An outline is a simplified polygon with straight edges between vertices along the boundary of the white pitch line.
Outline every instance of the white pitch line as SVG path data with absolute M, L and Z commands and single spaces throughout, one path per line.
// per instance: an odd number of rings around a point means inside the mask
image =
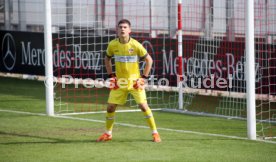
M 0 112 L 14 113 L 21 114 L 29 115 L 42 116 L 46 116 L 46 114 L 40 113 L 36 113 L 28 112 L 20 111 L 10 110 L 0 109 Z
M 200 135 L 216 137 L 220 137 L 233 139 L 244 140 L 249 140 L 249 139 L 244 137 L 232 136 L 220 134 L 216 134 L 200 132 L 185 130 L 181 130 L 166 128 L 160 128 L 159 126 L 158 130 L 160 130 L 172 132 L 176 132 L 183 133 Z M 58 115 L 53 116 L 51 117 L 57 118 L 68 119 L 72 120 L 76 120 L 92 122 L 101 123 L 105 123 L 105 121 L 101 120 L 89 119 L 74 117 Z M 20 111 L 8 110 L 0 109 L 0 112 L 14 113 L 21 114 L 39 116 L 47 116 L 46 114 L 40 113 L 36 113 Z M 149 127 L 145 126 L 137 125 L 133 124 L 121 123 L 116 122 L 115 125 L 125 126 L 127 127 L 138 128 L 149 129 Z M 255 141 L 262 142 L 276 144 L 276 142 L 274 141 L 270 141 L 259 139 Z
M 83 112 L 69 113 L 62 113 L 58 115 L 65 116 L 69 115 L 70 116 L 75 115 L 79 115 L 94 114 L 99 114 L 106 113 L 106 111 L 98 111 L 94 112 Z M 116 110 L 116 113 L 120 113 L 131 112 L 139 112 L 142 110 L 138 109 L 133 109 L 135 110 Z M 153 111 L 159 111 L 162 109 L 150 109 Z

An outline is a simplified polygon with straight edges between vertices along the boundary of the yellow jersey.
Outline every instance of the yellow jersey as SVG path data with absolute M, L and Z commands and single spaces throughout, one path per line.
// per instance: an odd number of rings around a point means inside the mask
M 107 57 L 114 57 L 115 63 L 115 67 L 116 75 L 117 79 L 123 78 L 125 79 L 134 80 L 139 78 L 140 77 L 139 64 L 139 60 L 144 58 L 147 56 L 147 52 L 145 48 L 136 40 L 132 38 L 130 38 L 129 42 L 124 44 L 120 43 L 118 38 L 115 39 L 109 42 L 107 49 Z

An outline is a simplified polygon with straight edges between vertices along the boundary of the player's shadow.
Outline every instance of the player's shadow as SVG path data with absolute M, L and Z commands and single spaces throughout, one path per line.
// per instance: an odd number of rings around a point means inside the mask
M 30 138 L 34 141 L 29 140 L 31 141 L 23 140 L 25 141 L 18 141 L 4 142 L 0 142 L 1 145 L 8 145 L 25 144 L 58 144 L 75 143 L 87 143 L 96 142 L 96 140 L 75 140 L 65 139 L 50 137 L 46 137 L 34 135 L 19 133 L 6 132 L 0 131 L 0 136 L 10 136 L 26 138 Z M 41 139 L 41 141 L 40 141 L 36 139 Z
M 139 138 L 121 139 L 123 138 L 113 139 L 112 141 L 102 142 L 96 142 L 96 139 L 90 139 L 78 140 L 74 140 L 58 138 L 43 136 L 34 135 L 21 133 L 7 132 L 0 131 L 0 136 L 10 136 L 26 138 L 30 138 L 31 140 L 14 141 L 8 142 L 0 142 L 0 145 L 8 145 L 27 144 L 59 144 L 78 143 L 111 143 L 135 143 L 148 142 L 152 142 L 152 140 L 151 139 Z

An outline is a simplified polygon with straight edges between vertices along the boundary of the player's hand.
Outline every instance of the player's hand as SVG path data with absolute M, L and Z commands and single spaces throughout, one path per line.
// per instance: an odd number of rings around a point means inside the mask
M 147 77 L 143 75 L 142 77 L 137 79 L 134 83 L 133 88 L 136 89 L 141 89 L 141 90 L 145 88 L 145 84 L 146 80 L 144 80 L 148 78 Z
M 112 91 L 112 89 L 115 90 L 119 88 L 118 84 L 117 83 L 117 79 L 115 74 L 110 74 L 109 77 L 109 87 Z

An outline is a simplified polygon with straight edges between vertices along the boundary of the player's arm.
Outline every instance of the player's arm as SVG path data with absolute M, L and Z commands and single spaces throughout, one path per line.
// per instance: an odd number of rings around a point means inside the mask
M 148 54 L 147 55 L 144 59 L 144 60 L 146 63 L 144 70 L 143 69 L 143 74 L 141 74 L 147 77 L 149 76 L 150 70 L 151 70 L 153 61 L 151 56 Z
M 119 88 L 117 84 L 117 80 L 116 75 L 112 73 L 112 66 L 111 57 L 107 56 L 105 56 L 104 63 L 105 61 L 105 65 L 109 79 L 109 84 L 110 82 L 109 87 L 110 89 L 114 89 L 115 90 Z
M 111 57 L 105 56 L 105 61 L 104 59 L 105 65 L 107 72 L 108 75 L 112 74 L 112 66 Z
M 153 61 L 150 55 L 148 53 L 145 58 L 144 59 L 144 60 L 146 63 L 145 67 L 143 71 L 143 73 L 141 77 L 142 78 L 137 79 L 134 85 L 132 86 L 136 89 L 144 89 L 145 83 L 145 79 L 148 79 L 149 75 L 152 65 Z

